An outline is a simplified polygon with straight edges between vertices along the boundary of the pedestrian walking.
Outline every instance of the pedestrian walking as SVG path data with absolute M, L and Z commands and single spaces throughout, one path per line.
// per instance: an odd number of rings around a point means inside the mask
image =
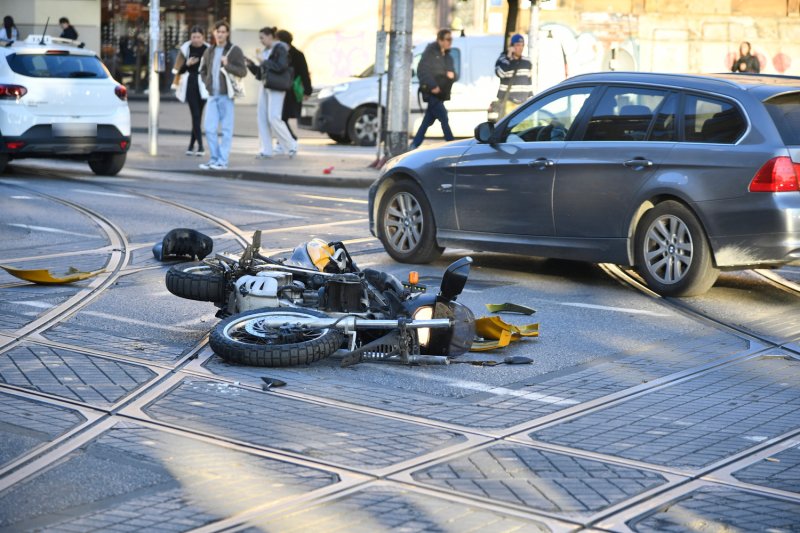
M 59 23 L 62 29 L 61 38 L 76 40 L 78 39 L 78 33 L 75 29 L 70 23 L 68 17 L 62 17 L 59 19 Z
M 209 46 L 205 41 L 203 28 L 195 26 L 190 29 L 190 40 L 185 42 L 180 46 L 174 67 L 172 71 L 175 76 L 172 88 L 176 91 L 176 97 L 179 101 L 188 103 L 190 111 L 192 123 L 190 140 L 186 155 L 205 156 L 201 128 L 201 121 L 202 113 L 208 97 L 208 92 L 204 83 L 200 83 L 199 74 L 200 63 L 205 52 Z M 198 147 L 195 151 L 195 142 Z
M 516 34 L 511 37 L 509 49 L 498 58 L 495 64 L 495 72 L 500 79 L 500 83 L 495 104 L 498 120 L 502 118 L 512 110 L 532 96 L 532 64 L 530 60 L 522 55 L 525 42 L 523 35 Z
M 452 85 L 456 80 L 454 62 L 450 54 L 450 50 L 452 46 L 452 34 L 450 30 L 442 29 L 437 34 L 437 40 L 431 43 L 425 48 L 418 66 L 418 76 L 423 100 L 428 103 L 421 125 L 408 149 L 414 149 L 421 146 L 428 128 L 433 124 L 435 120 L 439 120 L 445 138 L 448 142 L 454 139 L 449 123 L 448 113 L 444 103 L 449 100 Z
M 744 41 L 740 44 L 739 51 L 739 57 L 732 63 L 731 72 L 738 73 L 744 72 L 749 73 L 760 73 L 760 62 L 757 56 L 751 54 L 751 43 Z
M 289 63 L 294 72 L 294 78 L 292 87 L 286 93 L 283 106 L 282 117 L 293 139 L 297 140 L 297 137 L 290 127 L 289 119 L 293 118 L 297 119 L 301 116 L 302 101 L 310 96 L 312 92 L 312 85 L 307 62 L 304 54 L 293 45 L 293 36 L 289 31 L 283 30 L 279 30 L 276 35 L 280 40 L 288 45 Z
M 208 149 L 210 153 L 210 159 L 207 163 L 199 164 L 200 169 L 211 169 L 218 170 L 227 168 L 232 141 L 234 125 L 234 101 L 235 91 L 230 77 L 244 77 L 247 73 L 244 55 L 241 49 L 229 41 L 230 27 L 227 21 L 222 20 L 215 23 L 214 29 L 215 45 L 207 48 L 201 60 L 200 76 L 209 94 L 204 124 Z M 218 136 L 218 129 L 222 137 L 221 142 Z
M 294 78 L 292 69 L 289 64 L 289 46 L 277 38 L 277 28 L 271 27 L 264 27 L 259 32 L 259 37 L 265 49 L 266 59 L 262 60 L 260 65 L 248 60 L 247 65 L 250 70 L 262 83 L 257 109 L 259 130 L 260 150 L 256 157 L 260 159 L 272 158 L 274 152 L 273 145 L 273 138 L 286 150 L 290 158 L 296 155 L 298 143 L 290 133 L 288 127 L 282 118 L 282 111 L 286 92 L 291 88 Z
M 3 20 L 3 28 L 0 32 L 0 37 L 7 40 L 11 40 L 15 41 L 19 39 L 19 33 L 12 16 L 6 15 Z

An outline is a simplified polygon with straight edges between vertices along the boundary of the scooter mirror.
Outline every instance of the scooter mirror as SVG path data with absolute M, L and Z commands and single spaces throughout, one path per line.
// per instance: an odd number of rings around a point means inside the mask
M 467 281 L 471 265 L 473 261 L 471 257 L 467 256 L 460 259 L 452 263 L 446 270 L 443 276 L 439 295 L 449 301 L 454 300 L 462 291 Z

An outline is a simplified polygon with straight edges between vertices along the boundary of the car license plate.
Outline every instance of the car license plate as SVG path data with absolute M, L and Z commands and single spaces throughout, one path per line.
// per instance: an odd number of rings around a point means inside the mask
M 54 137 L 96 137 L 97 133 L 97 125 L 88 123 L 58 123 L 52 125 L 52 129 Z

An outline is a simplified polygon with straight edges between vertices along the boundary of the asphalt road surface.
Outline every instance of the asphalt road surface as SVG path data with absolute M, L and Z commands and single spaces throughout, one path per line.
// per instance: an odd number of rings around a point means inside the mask
M 210 176 L 125 169 L 117 178 L 96 178 L 84 164 L 28 160 L 11 166 L 0 178 L 0 265 L 31 269 L 104 271 L 94 278 L 68 285 L 31 285 L 0 271 L 0 531 L 229 531 L 570 531 L 583 529 L 621 531 L 743 530 L 798 531 L 800 510 L 800 266 L 725 273 L 707 295 L 680 300 L 658 298 L 642 289 L 635 273 L 614 266 L 455 250 L 430 265 L 401 265 L 391 260 L 367 228 L 366 190 L 239 181 Z M 412 367 L 371 362 L 342 369 L 334 358 L 287 370 L 226 365 L 207 345 L 207 334 L 216 322 L 214 305 L 177 298 L 165 289 L 164 276 L 171 263 L 155 261 L 150 248 L 172 228 L 195 228 L 213 238 L 216 251 L 237 251 L 260 228 L 265 252 L 279 256 L 313 237 L 344 241 L 360 267 L 380 268 L 403 278 L 412 269 L 434 287 L 448 263 L 467 254 L 476 261 L 461 300 L 479 316 L 488 315 L 484 304 L 511 302 L 535 308 L 536 315 L 502 314 L 514 324 L 539 323 L 541 335 L 494 352 L 466 354 L 458 359 L 501 361 L 512 354 L 532 358 L 530 365 Z M 263 392 L 261 377 L 281 378 L 287 386 Z

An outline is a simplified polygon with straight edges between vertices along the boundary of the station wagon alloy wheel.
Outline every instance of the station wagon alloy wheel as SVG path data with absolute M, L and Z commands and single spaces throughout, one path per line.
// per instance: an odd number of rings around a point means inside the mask
M 669 284 L 679 282 L 688 272 L 692 262 L 693 246 L 691 234 L 683 221 L 674 216 L 669 215 L 658 218 L 648 228 L 645 246 L 646 266 L 653 276 L 663 283 Z
M 711 250 L 701 224 L 693 213 L 684 205 L 675 201 L 665 201 L 646 212 L 638 226 L 636 236 L 636 264 L 640 273 L 651 289 L 663 296 L 691 296 L 701 294 L 707 291 L 717 279 L 719 272 L 713 263 Z
M 437 245 L 435 238 L 435 223 L 431 209 L 423 193 L 415 183 L 408 181 L 402 181 L 391 186 L 384 196 L 377 214 L 377 220 L 379 221 L 378 236 L 390 256 L 401 262 L 416 262 L 423 263 L 432 261 L 441 255 L 443 249 Z
M 424 219 L 420 205 L 413 195 L 404 192 L 395 195 L 390 201 L 384 216 L 384 228 L 391 247 L 400 252 L 407 253 L 418 247 L 424 227 Z

